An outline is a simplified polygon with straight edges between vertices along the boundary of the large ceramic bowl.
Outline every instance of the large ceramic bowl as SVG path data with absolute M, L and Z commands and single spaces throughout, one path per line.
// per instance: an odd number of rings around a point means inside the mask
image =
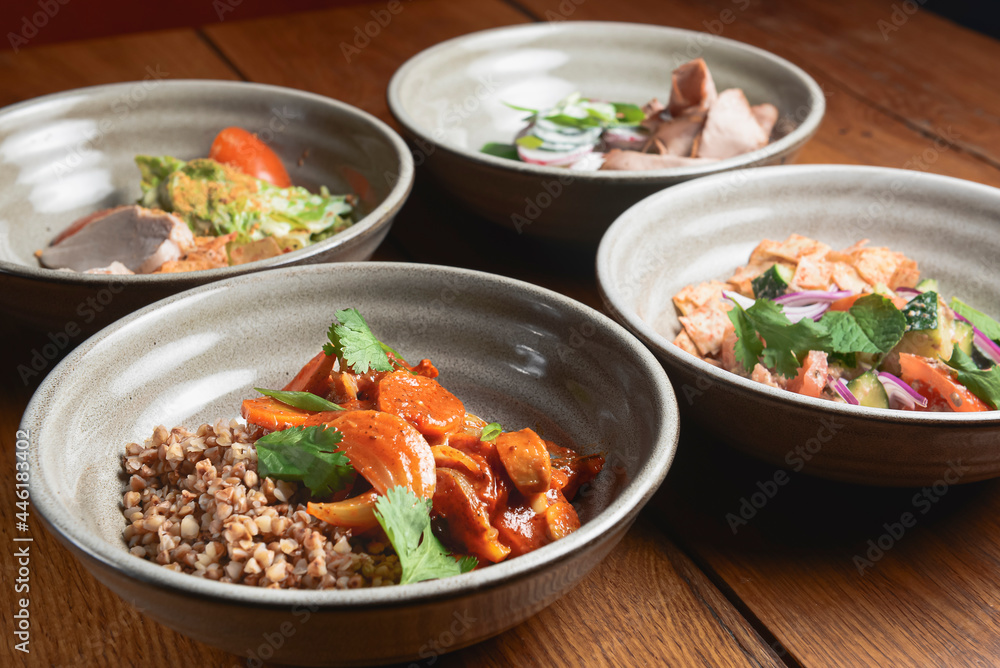
M 637 201 L 665 187 L 701 176 L 753 165 L 788 162 L 817 129 L 825 110 L 825 97 L 816 82 L 798 67 L 765 51 L 735 41 L 693 31 L 629 23 L 568 21 L 507 27 L 468 34 L 431 47 L 410 59 L 395 74 L 388 88 L 389 107 L 415 148 L 415 157 L 449 193 L 479 215 L 524 234 L 592 249 L 615 217 Z M 523 124 L 525 113 L 509 108 L 505 103 L 543 109 L 577 90 L 588 97 L 641 104 L 654 97 L 669 100 L 672 69 L 698 56 L 705 59 L 719 88 L 741 87 L 752 103 L 771 102 L 781 112 L 772 143 L 760 150 L 709 165 L 649 171 L 617 172 L 581 172 L 524 163 L 480 153 L 486 142 L 510 142 Z
M 834 479 L 880 485 L 917 485 L 974 481 L 1000 475 L 1000 411 L 976 413 L 922 413 L 860 407 L 814 399 L 760 384 L 716 368 L 682 351 L 671 342 L 680 329 L 671 297 L 686 285 L 712 279 L 726 280 L 738 266 L 745 265 L 752 249 L 764 238 L 780 240 L 795 232 L 844 248 L 863 238 L 905 253 L 918 262 L 923 276 L 938 278 L 944 298 L 956 295 L 988 314 L 1000 315 L 1000 283 L 995 272 L 1000 251 L 1000 190 L 956 179 L 910 171 L 854 166 L 796 166 L 762 168 L 704 179 L 660 192 L 629 209 L 610 227 L 598 250 L 597 270 L 602 297 L 613 315 L 644 340 L 665 364 L 678 394 L 682 414 L 736 447 L 778 465 Z
M 51 529 L 100 580 L 145 613 L 184 634 L 235 653 L 260 657 L 261 645 L 275 663 L 296 665 L 365 664 L 424 659 L 429 647 L 457 649 L 512 627 L 553 601 L 583 578 L 616 544 L 667 473 L 678 437 L 677 405 L 666 375 L 652 354 L 619 324 L 575 301 L 525 283 L 472 271 L 411 264 L 348 263 L 282 269 L 213 283 L 167 299 L 122 319 L 79 346 L 46 378 L 26 410 L 21 428 L 30 432 L 31 501 Z M 440 369 L 442 382 L 466 403 L 467 409 L 511 428 L 538 427 L 555 440 L 572 441 L 584 452 L 606 452 L 606 468 L 577 506 L 584 524 L 576 533 L 524 556 L 453 578 L 371 590 L 285 591 L 214 582 L 167 570 L 129 554 L 120 535 L 126 524 L 119 509 L 126 484 L 119 474 L 125 443 L 147 438 L 156 425 L 196 424 L 238 414 L 241 399 L 254 394 L 251 388 L 281 386 L 319 349 L 335 309 L 356 306 L 381 338 L 410 358 L 430 357 Z
M 207 282 L 285 265 L 367 259 L 387 234 L 395 215 L 410 193 L 413 179 L 413 160 L 402 139 L 385 124 L 361 110 L 321 96 L 287 88 L 241 82 L 150 79 L 145 81 L 90 87 L 33 99 L 0 110 L 0 310 L 16 319 L 73 339 L 73 344 L 122 315 L 171 294 Z M 324 184 L 335 193 L 355 192 L 360 198 L 360 214 L 352 227 L 319 243 L 285 255 L 233 267 L 175 274 L 122 276 L 82 275 L 41 268 L 33 254 L 80 216 L 107 207 L 135 202 L 140 194 L 139 173 L 132 158 L 137 154 L 167 154 L 184 159 L 207 156 L 214 135 L 226 126 L 239 126 L 256 133 L 275 150 L 288 169 L 293 183 L 315 189 Z

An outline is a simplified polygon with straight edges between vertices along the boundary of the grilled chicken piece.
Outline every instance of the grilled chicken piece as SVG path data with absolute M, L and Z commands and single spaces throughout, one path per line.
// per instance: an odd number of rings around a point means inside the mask
M 728 89 L 719 94 L 709 110 L 704 129 L 701 135 L 696 156 L 702 158 L 726 159 L 758 149 L 767 144 L 769 136 L 764 131 L 754 114 L 742 90 L 738 89 Z
M 681 65 L 672 72 L 672 88 L 670 100 L 667 108 L 670 114 L 675 118 L 691 111 L 707 111 L 717 98 L 717 90 L 713 79 L 704 60 L 699 58 Z
M 76 229 L 71 235 L 60 235 L 57 242 L 42 251 L 39 258 L 42 265 L 53 269 L 66 268 L 81 272 L 97 268 L 109 268 L 116 262 L 131 272 L 141 274 L 154 272 L 166 262 L 178 259 L 194 244 L 194 238 L 187 225 L 178 217 L 168 213 L 134 205 L 114 208 L 89 217 L 83 224 L 70 226 Z
M 624 151 L 617 149 L 613 149 L 606 154 L 601 170 L 645 170 L 670 168 L 701 165 L 713 162 L 712 159 L 695 158 L 672 155 L 647 154 L 634 151 Z

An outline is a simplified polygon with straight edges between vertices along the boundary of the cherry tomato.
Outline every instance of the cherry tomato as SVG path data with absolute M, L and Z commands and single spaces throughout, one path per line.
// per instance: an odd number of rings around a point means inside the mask
M 254 134 L 237 127 L 228 127 L 219 132 L 211 146 L 209 157 L 218 162 L 232 166 L 248 175 L 268 182 L 276 186 L 284 188 L 292 184 L 285 168 L 278 156 Z

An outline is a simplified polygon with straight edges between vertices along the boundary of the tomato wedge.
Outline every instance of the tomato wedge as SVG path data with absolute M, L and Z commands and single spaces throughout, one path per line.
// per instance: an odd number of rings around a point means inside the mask
M 810 351 L 796 377 L 789 381 L 787 389 L 793 392 L 812 397 L 819 397 L 827 383 L 827 376 L 828 366 L 827 353 L 820 351 Z
M 248 175 L 282 188 L 291 187 L 291 181 L 283 164 L 276 154 L 254 134 L 237 127 L 228 127 L 219 132 L 211 146 L 209 157 L 218 162 L 229 165 Z
M 907 353 L 900 353 L 901 379 L 920 390 L 920 386 L 913 383 L 920 383 L 934 391 L 944 399 L 952 410 L 958 412 L 977 412 L 990 410 L 989 406 L 965 387 L 957 382 L 953 377 L 950 369 L 939 366 L 920 356 Z

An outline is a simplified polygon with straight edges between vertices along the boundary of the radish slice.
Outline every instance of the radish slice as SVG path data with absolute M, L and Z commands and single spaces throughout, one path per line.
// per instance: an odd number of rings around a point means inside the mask
M 528 149 L 521 146 L 517 147 L 519 158 L 526 163 L 548 166 L 563 166 L 570 165 L 593 151 L 593 145 L 586 145 L 571 151 L 565 151 L 561 152 L 532 149 Z
M 649 138 L 649 134 L 641 132 L 634 128 L 628 127 L 608 128 L 604 133 L 603 138 L 609 148 L 617 148 L 625 150 L 641 150 Z

